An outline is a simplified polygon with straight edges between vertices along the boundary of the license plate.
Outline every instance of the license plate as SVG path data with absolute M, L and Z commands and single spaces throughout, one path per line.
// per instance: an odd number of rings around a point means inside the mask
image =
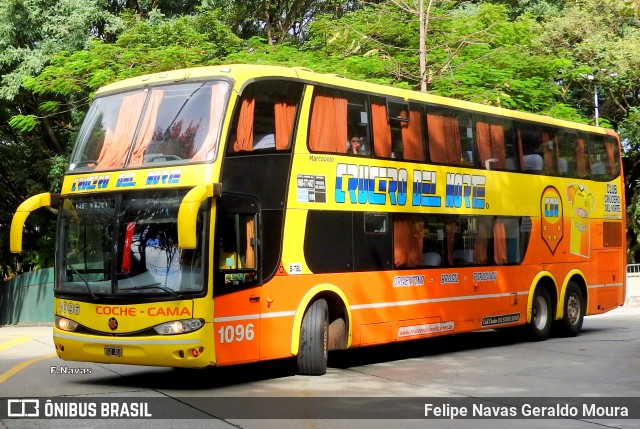
M 105 345 L 104 350 L 105 355 L 110 356 L 122 357 L 122 349 L 121 347 L 113 346 L 106 346 Z

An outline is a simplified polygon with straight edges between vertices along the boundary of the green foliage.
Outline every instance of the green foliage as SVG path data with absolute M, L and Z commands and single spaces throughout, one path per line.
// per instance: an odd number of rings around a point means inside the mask
M 594 92 L 597 85 L 600 98 L 600 116 L 608 119 L 614 124 L 622 121 L 629 112 L 629 108 L 638 103 L 637 95 L 640 88 L 640 22 L 638 18 L 638 3 L 625 0 L 612 0 L 605 2 L 597 0 L 582 0 L 578 2 L 567 2 L 559 15 L 548 18 L 542 25 L 544 29 L 537 41 L 537 51 L 563 57 L 572 65 L 564 68 L 558 77 L 563 87 L 563 102 L 570 105 L 580 106 L 584 115 L 592 117 L 594 110 Z
M 622 142 L 623 150 L 622 156 L 626 182 L 627 218 L 628 223 L 627 246 L 628 259 L 630 263 L 640 261 L 640 152 L 640 107 L 637 106 L 630 109 L 630 113 L 627 118 L 620 123 L 618 130 L 620 138 Z
M 9 125 L 14 128 L 21 132 L 29 132 L 33 130 L 38 124 L 38 118 L 34 115 L 14 115 L 9 122 Z
M 107 43 L 101 40 L 93 40 L 85 50 L 73 52 L 61 51 L 51 58 L 51 63 L 36 77 L 24 79 L 25 88 L 40 96 L 65 97 L 71 96 L 80 103 L 86 104 L 98 88 L 113 81 L 165 70 L 190 67 L 215 63 L 238 48 L 240 41 L 223 26 L 213 11 L 208 11 L 195 16 L 187 16 L 171 19 L 156 15 L 153 20 L 136 22 L 119 37 L 116 43 Z M 44 105 L 49 113 L 65 107 L 63 103 L 50 100 Z
M 55 193 L 59 193 L 62 188 L 62 183 L 64 174 L 68 167 L 68 156 L 58 155 L 49 159 L 49 171 L 47 177 L 50 184 L 49 192 Z
M 541 112 L 547 115 L 555 118 L 560 119 L 581 123 L 588 123 L 589 121 L 583 116 L 579 110 L 572 106 L 567 105 L 563 103 L 558 103 L 551 106 L 547 111 Z
M 70 50 L 81 49 L 86 45 L 88 31 L 94 22 L 105 17 L 96 0 L 61 0 L 54 2 L 43 0 L 4 0 L 0 5 L 0 72 L 1 78 L 0 99 L 13 100 L 19 93 L 22 81 L 25 77 L 37 75 L 47 63 L 50 55 L 64 49 Z

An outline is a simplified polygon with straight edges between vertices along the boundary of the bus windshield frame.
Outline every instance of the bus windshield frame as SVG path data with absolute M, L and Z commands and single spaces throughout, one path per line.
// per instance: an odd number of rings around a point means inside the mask
M 214 160 L 218 149 L 222 124 L 230 91 L 229 83 L 220 79 L 204 82 L 184 82 L 108 94 L 94 100 L 81 129 L 69 165 L 69 172 L 77 173 L 94 171 L 182 164 L 186 162 L 202 162 Z
M 90 296 L 95 299 L 101 296 L 136 297 L 165 297 L 171 299 L 186 295 L 194 296 L 206 292 L 206 265 L 204 260 L 210 202 L 202 203 L 198 212 L 197 245 L 196 249 L 179 249 L 177 241 L 177 212 L 184 194 L 183 190 L 143 192 L 73 196 L 64 201 L 58 224 L 56 294 Z

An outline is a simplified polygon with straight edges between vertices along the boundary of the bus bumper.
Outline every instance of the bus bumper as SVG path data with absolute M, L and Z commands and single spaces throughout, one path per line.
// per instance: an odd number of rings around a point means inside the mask
M 58 357 L 64 360 L 103 363 L 170 367 L 189 368 L 201 368 L 215 365 L 213 345 L 212 340 L 213 336 L 211 323 L 207 323 L 198 331 L 186 334 L 178 335 L 136 336 L 137 337 L 88 335 L 64 331 L 54 327 L 53 338 Z

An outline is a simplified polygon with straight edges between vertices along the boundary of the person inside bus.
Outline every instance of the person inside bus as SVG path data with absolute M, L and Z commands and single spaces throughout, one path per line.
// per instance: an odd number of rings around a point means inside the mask
M 558 171 L 561 176 L 567 176 L 569 167 L 568 162 L 566 159 L 561 157 L 562 158 L 558 158 Z
M 523 155 L 523 170 L 529 172 L 541 172 L 543 168 L 543 159 L 541 155 L 534 153 L 533 154 Z
M 542 154 L 542 145 L 539 141 L 539 138 L 532 132 L 523 130 L 521 133 L 523 141 L 524 152 L 522 169 L 526 172 L 542 172 L 544 164 Z
M 351 154 L 366 155 L 367 153 L 367 148 L 365 144 L 364 138 L 354 135 L 349 140 L 347 143 L 347 153 Z

